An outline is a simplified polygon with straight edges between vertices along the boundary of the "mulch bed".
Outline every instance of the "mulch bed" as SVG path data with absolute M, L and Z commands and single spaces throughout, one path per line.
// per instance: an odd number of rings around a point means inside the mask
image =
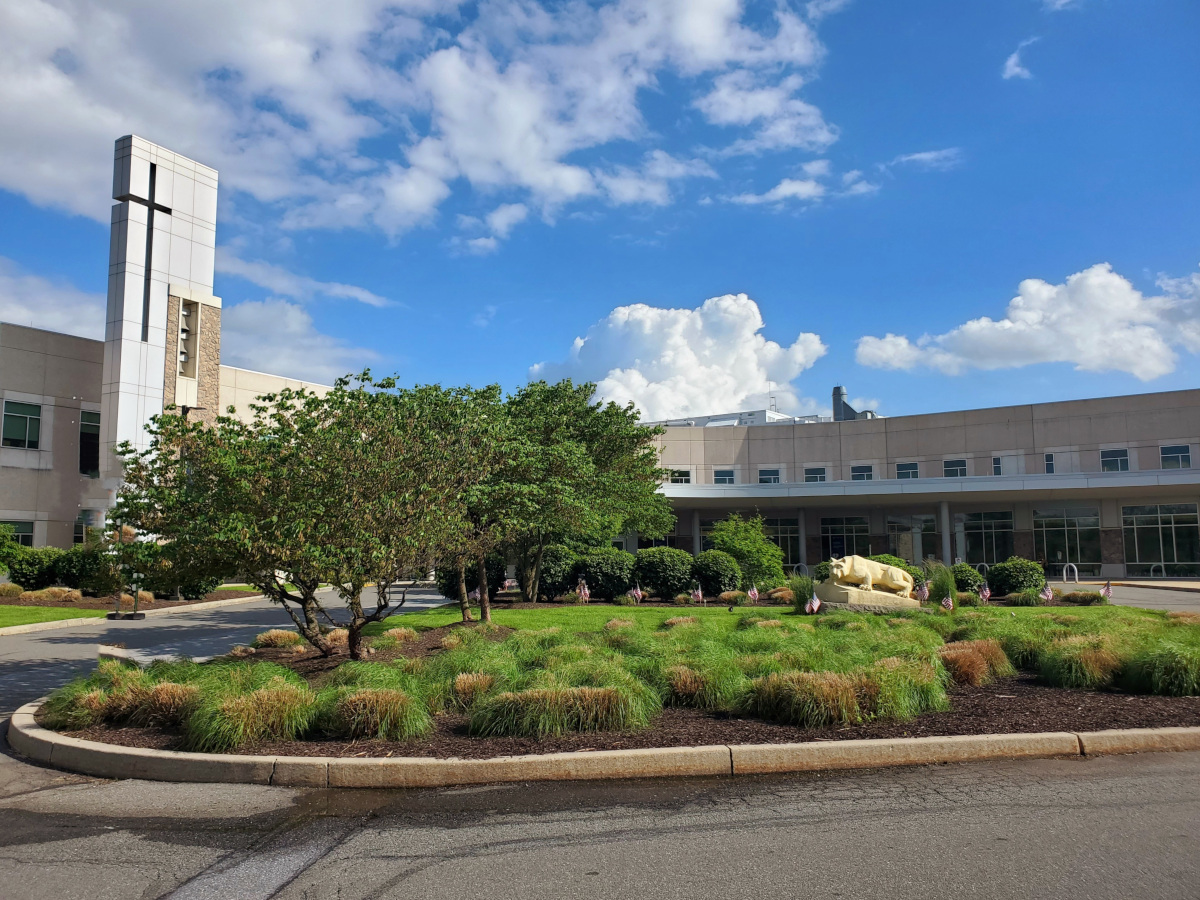
M 804 729 L 748 718 L 683 709 L 667 709 L 651 728 L 635 733 L 590 733 L 543 739 L 519 738 L 473 738 L 466 733 L 466 715 L 437 715 L 435 732 L 429 738 L 405 742 L 365 741 L 302 741 L 269 743 L 238 751 L 243 754 L 304 756 L 477 758 L 572 751 L 752 743 L 780 743 L 878 738 L 889 738 L 1180 726 L 1200 727 L 1200 697 L 1169 697 L 1072 690 L 1040 685 L 1032 675 L 1022 674 L 980 687 L 956 686 L 950 690 L 950 711 L 924 714 L 909 722 L 875 722 L 851 726 Z M 178 749 L 179 737 L 153 729 L 96 727 L 67 734 L 74 737 L 132 747 Z
M 113 597 L 99 597 L 84 596 L 80 601 L 55 601 L 47 599 L 36 600 L 32 599 L 22 600 L 18 597 L 0 599 L 0 605 L 58 608 L 91 609 L 100 609 L 111 610 L 113 606 Z M 256 591 L 226 590 L 217 590 L 206 595 L 200 600 L 190 601 L 156 600 L 152 603 L 142 602 L 139 607 L 141 611 L 181 606 L 191 606 L 213 601 L 257 596 L 260 592 Z

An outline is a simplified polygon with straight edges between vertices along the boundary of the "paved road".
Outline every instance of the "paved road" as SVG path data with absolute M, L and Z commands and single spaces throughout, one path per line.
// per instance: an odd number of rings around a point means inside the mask
M 1112 603 L 1137 607 L 1175 611 L 1200 612 L 1200 593 L 1188 591 L 1114 585 L 1113 589 L 1114 595 Z
M 1200 753 L 970 764 L 768 778 L 488 786 L 422 791 L 303 791 L 279 788 L 91 781 L 0 758 L 0 893 L 8 900 L 92 900 L 169 897 L 179 900 L 359 900 L 363 898 L 465 898 L 690 900 L 694 898 L 921 898 L 1195 898 L 1200 895 Z
M 245 604 L 194 610 L 132 622 L 99 620 L 84 625 L 20 635 L 0 636 L 0 715 L 7 715 L 20 706 L 41 696 L 78 674 L 95 668 L 97 642 L 120 643 L 131 649 L 191 656 L 207 656 L 223 653 L 235 644 L 248 642 L 265 629 L 278 626 L 292 627 L 291 620 L 281 608 L 265 600 Z M 442 604 L 446 601 L 431 590 L 409 591 L 405 609 L 419 609 Z M 336 619 L 339 604 L 330 591 L 321 596 Z

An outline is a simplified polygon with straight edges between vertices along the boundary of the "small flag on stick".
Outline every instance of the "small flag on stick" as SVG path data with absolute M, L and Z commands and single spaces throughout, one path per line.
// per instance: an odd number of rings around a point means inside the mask
M 1099 593 L 1106 601 L 1111 599 L 1113 595 L 1111 580 L 1110 580 L 1102 587 Z
M 816 614 L 821 609 L 821 601 L 814 594 L 805 605 L 804 609 L 807 614 Z
M 697 587 L 692 592 L 691 596 L 695 603 L 703 605 L 704 603 L 704 597 L 701 588 Z
M 953 601 L 948 594 L 941 602 L 941 606 L 948 611 L 952 611 L 954 607 Z
M 929 597 L 928 583 L 923 581 L 916 589 L 916 595 L 918 600 L 922 602 L 927 601 Z
M 989 601 L 991 594 L 990 589 L 986 582 L 980 587 L 979 594 L 980 602 L 985 604 Z
M 759 598 L 759 593 L 755 584 L 751 588 L 748 592 L 748 597 L 752 604 L 756 604 Z
M 1039 594 L 1041 599 L 1048 602 L 1053 600 L 1053 592 L 1048 582 L 1043 588 Z

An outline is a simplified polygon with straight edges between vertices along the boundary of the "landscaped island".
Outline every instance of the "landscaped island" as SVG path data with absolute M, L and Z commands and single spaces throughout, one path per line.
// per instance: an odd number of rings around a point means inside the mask
M 809 616 L 784 608 L 547 607 L 540 609 L 496 609 L 493 624 L 463 625 L 449 608 L 408 614 L 370 626 L 368 660 L 322 656 L 304 645 L 295 632 L 267 632 L 250 648 L 207 663 L 157 663 L 144 670 L 112 662 L 56 692 L 39 714 L 43 725 L 98 740 L 192 751 L 326 755 L 483 756 L 515 752 L 932 734 L 1061 730 L 1148 725 L 1200 725 L 1200 616 L 1103 606 L 1069 609 L 975 607 L 952 612 L 920 610 L 889 616 L 841 611 Z

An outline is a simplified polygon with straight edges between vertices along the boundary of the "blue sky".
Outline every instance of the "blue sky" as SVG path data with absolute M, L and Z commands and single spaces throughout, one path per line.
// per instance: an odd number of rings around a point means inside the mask
M 1189 0 L 997 0 L 987 3 L 817 0 L 789 5 L 715 0 L 622 0 L 601 4 L 352 0 L 337 10 L 312 2 L 197 2 L 182 10 L 137 4 L 10 0 L 0 17 L 0 319 L 91 334 L 103 313 L 112 140 L 131 131 L 221 170 L 216 293 L 225 299 L 225 361 L 322 381 L 367 364 L 411 382 L 519 384 L 535 373 L 598 380 L 603 396 L 637 402 L 652 418 L 761 406 L 772 393 L 783 410 L 824 411 L 835 383 L 890 414 L 1193 387 L 1200 372 L 1200 103 L 1200 6 Z

